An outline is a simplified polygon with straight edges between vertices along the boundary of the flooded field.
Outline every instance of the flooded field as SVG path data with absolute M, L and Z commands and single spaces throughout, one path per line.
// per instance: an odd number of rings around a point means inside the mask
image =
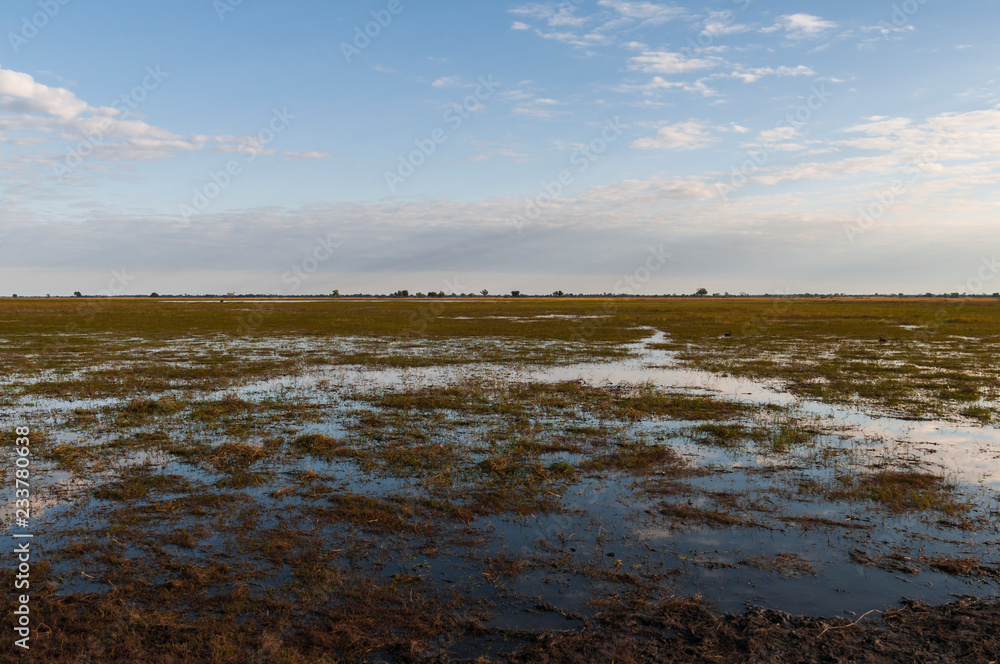
M 997 392 L 1000 302 L 909 300 L 710 300 L 230 301 L 0 302 L 1 414 L 7 468 L 2 489 L 5 535 L 15 532 L 15 427 L 31 428 L 32 578 L 37 625 L 36 661 L 290 662 L 603 661 L 890 661 L 919 650 L 931 661 L 997 660 L 997 603 L 1000 584 L 1000 408 Z

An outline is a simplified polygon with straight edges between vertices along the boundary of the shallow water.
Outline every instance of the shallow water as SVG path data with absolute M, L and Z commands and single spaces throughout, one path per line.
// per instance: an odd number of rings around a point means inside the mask
M 754 603 L 794 613 L 822 615 L 859 613 L 893 604 L 902 597 L 942 603 L 955 594 L 996 595 L 997 582 L 955 577 L 923 569 L 917 574 L 862 564 L 853 559 L 850 551 L 861 550 L 870 558 L 896 554 L 904 559 L 938 555 L 971 555 L 996 566 L 999 540 L 996 528 L 973 532 L 930 522 L 917 516 L 880 514 L 856 505 L 778 495 L 773 490 L 804 477 L 828 477 L 830 469 L 796 453 L 781 458 L 787 470 L 772 470 L 776 459 L 745 452 L 732 452 L 698 446 L 686 436 L 692 422 L 646 421 L 624 426 L 633 435 L 660 436 L 699 465 L 714 469 L 711 475 L 687 480 L 695 489 L 743 495 L 743 500 L 772 504 L 783 513 L 874 525 L 869 529 L 825 528 L 807 529 L 759 511 L 760 525 L 717 527 L 673 523 L 658 512 L 664 503 L 683 502 L 683 496 L 660 497 L 643 490 L 640 478 L 613 473 L 583 479 L 564 488 L 562 512 L 531 517 L 490 517 L 470 524 L 490 537 L 480 553 L 514 552 L 539 564 L 506 581 L 502 592 L 482 586 L 485 597 L 506 597 L 494 626 L 522 629 L 570 629 L 577 623 L 561 616 L 527 612 L 540 601 L 566 612 L 587 614 L 587 603 L 595 592 L 614 592 L 622 584 L 579 572 L 579 565 L 613 574 L 634 571 L 660 576 L 662 594 L 700 594 L 726 612 Z M 796 398 L 773 384 L 680 368 L 674 354 L 654 347 L 668 340 L 661 332 L 631 346 L 632 356 L 623 360 L 540 367 L 504 367 L 488 364 L 398 369 L 333 366 L 202 395 L 208 401 L 234 393 L 248 401 L 276 397 L 295 401 L 326 404 L 339 413 L 355 404 L 337 400 L 335 395 L 447 385 L 472 376 L 500 381 L 582 382 L 596 387 L 648 383 L 662 388 L 793 408 L 797 418 L 822 421 L 824 446 L 848 448 L 861 459 L 874 462 L 881 457 L 909 459 L 917 467 L 938 469 L 995 517 L 1000 479 L 1000 429 L 949 422 L 905 420 L 866 414 L 857 409 Z M 310 468 L 334 476 L 344 491 L 375 496 L 420 495 L 418 481 L 376 477 L 342 462 L 325 464 L 306 460 L 274 468 L 274 483 L 287 484 L 289 470 Z M 113 399 L 74 401 L 32 398 L 0 411 L 2 421 L 45 425 L 75 408 L 99 409 L 121 404 Z M 59 525 L 67 492 L 81 484 L 63 471 L 45 471 L 42 463 L 36 483 L 35 513 Z M 475 568 L 461 552 L 448 552 L 418 560 L 427 576 L 442 584 L 458 584 Z M 773 568 L 757 569 L 746 564 L 747 559 L 797 553 L 812 569 L 785 577 Z M 165 458 L 134 455 L 125 464 L 155 463 L 169 472 L 212 482 L 211 474 Z M 323 341 L 270 340 L 253 344 L 254 351 L 323 346 Z M 384 574 L 410 571 L 415 561 L 398 562 L 390 557 Z M 305 428 L 338 436 L 343 431 L 334 420 Z M 334 341 L 337 348 L 369 346 L 373 340 Z M 695 507 L 712 507 L 702 494 L 688 500 Z M 266 502 L 273 485 L 249 493 Z M 4 505 L 11 505 L 12 488 L 0 490 Z M 86 444 L 86 433 L 74 439 Z M 568 563 L 553 562 L 564 555 Z

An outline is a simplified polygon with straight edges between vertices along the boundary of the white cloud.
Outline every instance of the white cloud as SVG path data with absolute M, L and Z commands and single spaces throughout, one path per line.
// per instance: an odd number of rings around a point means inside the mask
M 767 130 L 761 131 L 753 142 L 742 144 L 747 148 L 765 147 L 770 152 L 799 152 L 807 149 L 806 145 L 797 141 L 802 135 L 800 129 L 786 125 Z
M 85 142 L 89 162 L 162 159 L 180 153 L 202 150 L 210 143 L 227 138 L 200 136 L 184 137 L 167 130 L 127 116 L 123 109 L 91 107 L 68 90 L 39 84 L 28 74 L 0 69 L 0 110 L 9 113 L 0 116 L 0 131 L 9 132 L 5 142 L 11 145 L 26 146 L 64 143 L 67 147 Z M 15 160 L 22 164 L 33 164 L 53 158 L 51 154 L 36 150 L 7 155 L 8 161 Z M 65 158 L 66 147 L 58 159 Z M 99 138 L 90 142 L 87 136 Z
M 597 33 L 579 34 L 567 31 L 555 32 L 546 32 L 535 29 L 537 35 L 543 38 L 562 42 L 574 46 L 582 48 L 590 48 L 596 46 L 605 46 L 613 44 L 613 40 L 609 36 Z
M 625 18 L 639 20 L 643 26 L 653 26 L 662 24 L 685 15 L 685 11 L 677 7 L 650 2 L 642 1 L 612 0 L 599 0 L 598 5 L 615 11 Z
M 689 120 L 665 126 L 660 128 L 655 136 L 639 139 L 631 143 L 631 147 L 642 149 L 683 150 L 692 150 L 705 147 L 717 141 L 717 138 L 709 134 L 710 126 L 703 121 L 695 120 Z
M 520 161 L 524 161 L 531 158 L 528 154 L 505 148 L 500 148 L 495 151 L 495 153 L 501 156 Z
M 456 76 L 445 76 L 447 77 L 442 77 L 432 82 L 432 86 L 436 88 L 447 88 L 456 87 L 461 84 L 461 79 Z
M 836 28 L 838 24 L 810 14 L 796 13 L 797 14 L 784 15 L 772 26 L 761 30 L 765 33 L 784 30 L 789 38 L 798 40 L 819 38 L 828 30 Z
M 638 85 L 623 85 L 616 87 L 615 91 L 627 93 L 637 92 L 644 95 L 652 95 L 661 91 L 678 90 L 698 94 L 704 97 L 718 96 L 718 92 L 706 84 L 704 79 L 700 79 L 692 83 L 679 81 L 669 81 L 659 76 L 654 76 L 649 83 Z
M 734 22 L 735 13 L 729 9 L 725 11 L 710 11 L 704 23 L 704 28 L 702 34 L 709 37 L 716 37 L 743 33 L 749 31 L 751 27 Z
M 526 91 L 519 89 L 513 89 L 500 92 L 498 95 L 508 100 L 519 101 L 534 99 L 534 95 Z
M 130 171 L 136 162 L 167 160 L 181 155 L 210 150 L 226 153 L 246 153 L 254 140 L 243 136 L 198 134 L 185 136 L 138 119 L 122 103 L 113 108 L 91 106 L 68 90 L 39 84 L 28 74 L 0 68 L 0 142 L 5 145 L 4 162 L 13 167 L 4 183 L 10 188 L 29 187 L 37 196 L 48 196 L 49 188 L 87 182 L 94 177 L 107 178 L 113 169 L 118 174 Z M 287 159 L 308 159 L 329 156 L 325 153 L 312 152 L 286 153 Z M 277 152 L 256 147 L 257 156 L 273 155 Z
M 319 151 L 293 152 L 289 151 L 285 151 L 281 153 L 287 161 L 298 161 L 329 158 L 333 155 L 331 153 Z
M 859 31 L 866 33 L 877 32 L 883 39 L 901 33 L 911 32 L 915 31 L 915 27 L 913 25 L 909 24 L 902 26 L 893 26 L 883 22 L 881 25 L 867 26 L 861 26 Z
M 690 58 L 680 53 L 661 51 L 645 51 L 641 55 L 630 58 L 629 69 L 641 71 L 645 73 L 658 74 L 678 74 L 718 67 L 723 61 L 719 58 L 714 57 L 702 58 Z
M 795 67 L 782 66 L 777 68 L 768 67 L 752 68 L 739 68 L 731 73 L 729 76 L 740 79 L 747 83 L 755 82 L 765 76 L 776 76 L 780 77 L 797 76 L 813 76 L 817 73 L 807 66 L 800 65 Z
M 542 213 L 525 230 L 531 241 L 517 240 L 510 215 L 524 215 L 525 200 L 516 197 L 460 202 L 436 200 L 393 204 L 342 204 L 287 208 L 260 208 L 195 217 L 186 222 L 140 214 L 84 215 L 75 223 L 28 222 L 8 207 L 0 207 L 0 230 L 6 234 L 1 276 L 23 293 L 97 291 L 107 283 L 109 266 L 121 267 L 123 257 L 142 257 L 138 273 L 128 261 L 124 267 L 140 278 L 132 285 L 135 293 L 287 292 L 281 275 L 322 237 L 342 243 L 335 256 L 315 272 L 303 292 L 390 292 L 401 287 L 422 288 L 458 278 L 463 290 L 550 292 L 558 288 L 587 292 L 609 292 L 621 278 L 622 269 L 646 258 L 651 243 L 670 254 L 668 269 L 649 283 L 647 293 L 691 292 L 702 285 L 714 290 L 768 292 L 900 290 L 900 283 L 910 284 L 907 290 L 952 291 L 957 276 L 980 264 L 983 237 L 992 238 L 994 209 L 976 202 L 934 206 L 929 212 L 901 200 L 896 209 L 901 231 L 880 237 L 877 229 L 864 238 L 880 251 L 861 252 L 844 241 L 843 225 L 857 221 L 853 206 L 775 192 L 722 201 L 711 184 L 697 179 L 658 177 L 647 180 L 626 180 L 588 189 L 543 206 Z M 585 272 L 580 269 L 580 255 L 591 256 Z M 941 215 L 955 221 L 942 228 Z M 994 187 L 995 178 L 978 178 Z
M 963 113 L 945 113 L 918 123 L 909 118 L 878 116 L 867 118 L 865 123 L 845 128 L 843 132 L 860 136 L 819 146 L 804 153 L 813 155 L 841 148 L 851 148 L 876 154 L 849 157 L 832 161 L 817 161 L 765 169 L 751 179 L 759 184 L 774 185 L 787 181 L 814 180 L 828 180 L 866 173 L 906 175 L 911 180 L 919 172 L 918 181 L 931 176 L 939 178 L 961 174 L 969 165 L 955 162 L 970 162 L 979 169 L 984 159 L 1000 157 L 1000 107 Z M 798 132 L 788 127 L 761 133 L 757 145 L 769 140 L 776 142 L 777 149 L 796 150 L 806 146 L 789 141 L 799 136 Z M 955 180 L 952 185 L 957 187 L 961 180 Z
M 864 135 L 839 142 L 839 145 L 865 150 L 874 150 L 892 153 L 902 160 L 926 162 L 952 160 L 968 160 L 1000 155 L 1000 107 L 960 113 L 946 113 L 931 117 L 919 124 L 909 118 L 877 116 L 869 118 L 865 123 L 846 128 L 844 133 Z
M 0 68 L 0 110 L 15 112 L 40 113 L 68 120 L 72 119 L 91 109 L 86 103 L 80 100 L 70 91 L 64 88 L 54 88 L 36 82 L 33 77 L 25 73 Z
M 644 1 L 614 0 L 599 0 L 598 6 L 611 11 L 605 11 L 588 16 L 578 15 L 576 3 L 537 2 L 513 8 L 509 12 L 525 19 L 531 19 L 544 27 L 533 26 L 526 20 L 515 21 L 510 27 L 514 30 L 534 30 L 537 35 L 543 38 L 562 42 L 580 48 L 588 48 L 613 45 L 618 41 L 611 36 L 619 30 L 658 26 L 685 15 L 685 10 L 674 6 Z M 626 48 L 635 48 L 635 41 Z
M 576 16 L 576 8 L 568 3 L 540 2 L 510 9 L 510 13 L 542 20 L 550 27 L 581 27 L 585 25 L 588 19 Z
M 556 107 L 562 104 L 556 100 L 548 98 L 536 98 L 520 103 L 512 109 L 515 114 L 544 119 L 552 119 L 566 114 L 566 112 L 557 109 Z

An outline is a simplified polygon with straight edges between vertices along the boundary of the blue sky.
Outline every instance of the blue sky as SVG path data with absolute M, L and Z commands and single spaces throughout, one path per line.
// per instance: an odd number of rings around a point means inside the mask
M 215 0 L 140 1 L 10 0 L 0 19 L 0 293 L 237 292 L 305 293 L 409 290 L 638 293 L 690 292 L 701 285 L 718 292 L 1000 292 L 996 270 L 1000 113 L 996 2 L 767 2 L 742 0 L 697 4 L 616 0 L 465 3 L 413 0 L 342 3 Z

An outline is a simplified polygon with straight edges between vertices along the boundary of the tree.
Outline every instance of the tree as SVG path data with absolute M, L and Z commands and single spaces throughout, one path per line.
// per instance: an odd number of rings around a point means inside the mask
M 340 293 L 338 289 L 336 289 L 332 291 L 332 296 L 335 297 L 339 297 L 340 295 Z
M 516 298 L 520 297 L 520 292 L 519 290 L 515 290 L 511 292 L 511 297 Z
M 150 296 L 152 298 L 158 298 L 160 297 L 158 293 L 156 292 L 152 292 Z
M 483 297 L 487 297 L 489 295 L 489 291 L 486 289 L 484 289 L 480 292 Z
M 83 297 L 82 293 L 79 291 L 75 291 L 74 294 L 75 297 Z
M 704 296 L 708 295 L 708 290 L 705 288 L 700 288 L 696 291 L 695 295 L 700 296 Z

